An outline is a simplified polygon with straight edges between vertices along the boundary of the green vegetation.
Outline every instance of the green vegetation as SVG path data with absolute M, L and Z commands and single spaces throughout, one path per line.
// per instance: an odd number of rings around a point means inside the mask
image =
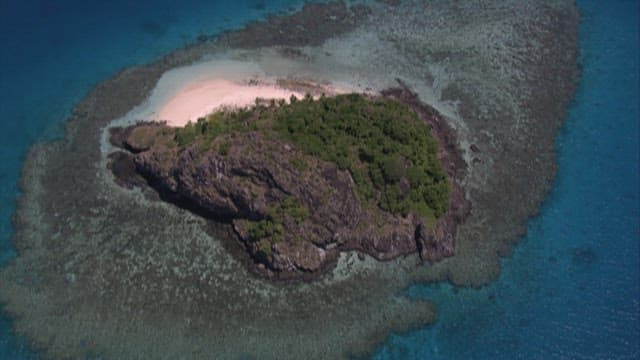
M 223 156 L 229 155 L 228 154 L 231 147 L 231 143 L 227 141 L 225 141 L 221 143 L 218 148 L 218 153 Z
M 269 106 L 259 105 L 252 108 L 233 111 L 219 111 L 175 131 L 174 140 L 181 149 L 198 141 L 201 148 L 208 149 L 218 135 L 249 131 L 261 131 L 267 136 L 288 140 L 305 153 L 334 163 L 342 169 L 349 170 L 356 184 L 360 198 L 363 202 L 377 206 L 386 211 L 403 214 L 413 211 L 429 219 L 437 218 L 445 213 L 449 205 L 450 189 L 448 178 L 439 161 L 437 141 L 431 136 L 430 128 L 407 106 L 396 101 L 354 94 L 332 97 L 322 97 L 316 100 L 308 96 L 303 99 L 292 99 L 290 104 L 271 102 Z M 275 217 L 270 217 L 255 224 L 253 231 L 256 239 L 268 236 L 277 237 L 284 233 Z M 301 171 L 305 169 L 305 163 L 292 158 L 292 165 Z M 230 145 L 221 144 L 218 150 L 222 155 L 228 153 Z
M 176 132 L 175 136 L 175 140 L 178 146 L 183 147 L 187 146 L 195 141 L 197 135 L 196 128 L 192 122 L 189 122 L 185 127 L 181 128 Z
M 298 157 L 292 157 L 290 160 L 291 165 L 297 170 L 301 172 L 306 171 L 308 168 L 307 163 L 302 158 Z
M 279 204 L 268 211 L 266 218 L 259 221 L 250 223 L 248 229 L 250 237 L 252 241 L 259 241 L 263 239 L 269 239 L 271 243 L 282 242 L 285 236 L 285 219 L 288 218 L 299 224 L 308 218 L 309 214 L 309 210 L 296 198 L 292 196 L 288 196 Z

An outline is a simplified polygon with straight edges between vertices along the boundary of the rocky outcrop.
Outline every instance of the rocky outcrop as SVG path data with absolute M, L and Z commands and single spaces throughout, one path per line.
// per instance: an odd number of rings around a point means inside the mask
M 439 144 L 439 158 L 445 170 L 451 179 L 451 197 L 448 212 L 439 220 L 434 229 L 428 229 L 421 221 L 416 226 L 416 241 L 420 255 L 423 260 L 436 261 L 443 257 L 455 255 L 455 237 L 457 225 L 463 222 L 470 212 L 472 203 L 465 197 L 465 191 L 455 179 L 463 178 L 467 166 L 458 149 L 456 135 L 439 113 L 431 107 L 421 102 L 417 94 L 412 91 L 402 80 L 396 79 L 399 84 L 397 88 L 388 89 L 382 92 L 383 96 L 395 99 L 406 104 L 424 120 L 430 124 L 432 134 Z
M 272 277 L 290 279 L 321 272 L 333 264 L 342 251 L 360 251 L 382 261 L 418 252 L 424 260 L 435 261 L 454 254 L 454 241 L 456 228 L 471 208 L 461 188 L 453 181 L 450 210 L 434 224 L 426 224 L 424 219 L 412 213 L 405 216 L 388 213 L 375 206 L 365 206 L 359 199 L 355 183 L 349 171 L 340 169 L 336 164 L 306 154 L 287 141 L 264 136 L 259 130 L 221 135 L 205 148 L 197 142 L 184 148 L 168 146 L 161 141 L 153 141 L 157 132 L 170 130 L 161 124 L 138 124 L 130 128 L 112 130 L 112 143 L 128 151 L 113 156 L 112 168 L 120 184 L 133 184 L 131 172 L 120 170 L 129 167 L 117 163 L 134 164 L 135 168 L 164 199 L 189 209 L 211 220 L 230 223 L 260 273 Z M 441 145 L 440 158 L 452 179 L 464 164 L 449 142 L 455 139 L 445 137 L 444 123 L 433 109 L 424 107 L 407 88 L 397 88 L 384 93 L 410 105 L 425 121 L 429 121 Z M 267 236 L 252 236 L 257 231 L 267 232 Z

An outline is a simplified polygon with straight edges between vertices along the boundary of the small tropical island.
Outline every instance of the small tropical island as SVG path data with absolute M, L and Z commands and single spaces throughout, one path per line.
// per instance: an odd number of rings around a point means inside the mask
M 0 270 L 0 302 L 19 333 L 48 358 L 335 359 L 370 358 L 390 333 L 401 333 L 442 321 L 445 328 L 457 319 L 437 316 L 437 303 L 407 291 L 414 284 L 449 283 L 456 287 L 483 287 L 500 277 L 502 258 L 510 254 L 550 190 L 557 170 L 556 140 L 581 74 L 578 64 L 580 14 L 573 0 L 514 1 L 485 0 L 477 2 L 424 1 L 310 2 L 296 13 L 274 16 L 229 33 L 209 35 L 146 64 L 124 69 L 94 87 L 69 115 L 63 139 L 35 145 L 26 155 L 20 186 L 23 191 L 14 214 L 16 257 Z
M 256 99 L 254 106 L 239 108 L 223 108 L 182 127 L 170 127 L 163 123 L 139 123 L 129 127 L 112 129 L 111 143 L 127 151 L 112 154 L 111 168 L 121 184 L 129 186 L 146 182 L 157 191 L 162 199 L 189 209 L 210 220 L 230 224 L 260 274 L 277 279 L 314 278 L 335 263 L 341 251 L 356 251 L 370 255 L 379 260 L 388 260 L 417 252 L 424 261 L 435 261 L 454 254 L 455 226 L 464 219 L 471 207 L 448 171 L 456 170 L 455 149 L 442 135 L 449 134 L 435 111 L 424 107 L 408 89 L 397 88 L 386 92 L 386 96 L 374 96 L 355 93 L 314 97 L 308 94 L 300 100 L 293 94 L 288 102 L 283 99 Z

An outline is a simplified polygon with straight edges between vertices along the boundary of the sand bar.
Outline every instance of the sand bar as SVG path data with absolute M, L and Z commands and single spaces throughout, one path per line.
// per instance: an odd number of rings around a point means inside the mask
M 164 121 L 170 126 L 183 126 L 190 120 L 194 121 L 222 107 L 241 107 L 254 104 L 257 97 L 268 99 L 289 99 L 292 94 L 302 98 L 303 93 L 294 89 L 286 89 L 278 85 L 278 79 L 288 79 L 291 74 L 270 70 L 266 71 L 257 60 L 237 59 L 234 53 L 225 53 L 198 63 L 172 69 L 163 74 L 145 101 L 132 109 L 122 117 L 115 119 L 106 127 L 101 139 L 101 152 L 105 155 L 114 149 L 108 140 L 109 127 L 128 126 L 141 121 Z M 342 92 L 333 86 L 327 86 L 327 93 Z
M 134 108 L 124 116 L 113 120 L 109 126 L 128 126 L 140 121 L 164 121 L 171 126 L 183 126 L 190 120 L 194 121 L 222 107 L 241 107 L 253 105 L 258 97 L 265 99 L 288 99 L 293 95 L 300 98 L 307 92 L 303 87 L 294 85 L 305 84 L 310 88 L 320 89 L 328 95 L 349 92 L 364 92 L 363 90 L 337 78 L 318 77 L 295 65 L 285 69 L 275 65 L 282 63 L 290 64 L 290 60 L 280 58 L 274 60 L 274 55 L 267 51 L 254 53 L 250 56 L 240 56 L 234 52 L 227 52 L 187 66 L 175 68 L 163 74 L 145 101 Z M 109 147 L 103 142 L 103 152 Z
M 203 117 L 212 112 L 223 107 L 243 107 L 253 105 L 257 98 L 270 99 L 288 99 L 293 95 L 300 98 L 305 95 L 272 85 L 264 84 L 242 84 L 222 79 L 211 79 L 194 82 L 182 89 L 161 108 L 157 116 L 158 120 L 165 121 L 170 126 L 184 126 L 189 121 L 195 122 L 198 118 Z

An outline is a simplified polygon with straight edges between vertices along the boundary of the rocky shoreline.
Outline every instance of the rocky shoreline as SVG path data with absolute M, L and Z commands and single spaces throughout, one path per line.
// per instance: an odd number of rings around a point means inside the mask
M 143 186 L 141 177 L 166 200 L 215 222 L 232 225 L 236 237 L 225 241 L 238 240 L 251 257 L 250 268 L 256 273 L 275 280 L 317 279 L 335 267 L 340 253 L 354 251 L 369 255 L 381 261 L 387 261 L 402 256 L 418 253 L 423 261 L 433 262 L 454 255 L 457 226 L 468 216 L 471 206 L 456 178 L 463 178 L 466 167 L 453 132 L 436 110 L 422 103 L 417 95 L 399 80 L 400 87 L 387 89 L 381 92 L 384 97 L 404 103 L 417 113 L 422 121 L 430 126 L 432 134 L 440 146 L 438 157 L 450 179 L 451 193 L 448 211 L 433 225 L 428 225 L 418 216 L 412 213 L 405 217 L 382 212 L 375 208 L 364 209 L 354 187 L 354 180 L 347 172 L 338 170 L 334 164 L 319 162 L 311 158 L 305 160 L 305 168 L 320 172 L 312 176 L 301 172 L 297 167 L 286 165 L 294 159 L 299 160 L 304 156 L 289 143 L 270 143 L 253 133 L 235 138 L 233 148 L 241 148 L 223 155 L 211 150 L 209 155 L 202 155 L 197 146 L 186 149 L 168 166 L 160 161 L 162 157 L 150 142 L 151 135 L 141 139 L 135 135 L 143 132 L 156 133 L 168 128 L 161 124 L 142 123 L 125 128 L 110 128 L 110 143 L 123 150 L 109 155 L 112 161 L 108 164 L 120 184 L 129 188 L 133 185 Z M 264 218 L 267 209 L 282 197 L 282 193 L 297 196 L 312 214 L 302 228 L 293 222 L 286 227 L 287 235 L 304 241 L 271 245 L 263 251 L 264 246 L 251 240 L 248 229 L 250 222 L 246 219 Z M 325 201 L 332 206 L 320 205 L 316 199 L 338 190 L 336 198 Z M 297 183 L 302 179 L 324 179 L 311 183 Z M 257 194 L 271 194 L 264 198 L 255 198 Z M 274 152 L 265 158 L 263 151 Z M 309 241 L 303 237 L 311 237 L 317 240 Z M 203 181 L 210 185 L 202 188 Z M 342 219 L 337 222 L 325 219 Z M 257 146 L 259 151 L 250 150 Z M 246 192 L 251 188 L 251 196 Z
M 387 6 L 381 3 L 351 10 L 341 2 L 306 7 L 296 16 L 274 18 L 213 39 L 202 37 L 202 42 L 174 52 L 151 64 L 125 70 L 95 87 L 75 109 L 61 141 L 34 146 L 27 157 L 21 179 L 22 195 L 15 216 L 15 243 L 20 255 L 0 271 L 0 301 L 14 321 L 16 331 L 51 358 L 105 357 L 110 358 L 238 358 L 244 356 L 267 358 L 345 358 L 370 354 L 392 331 L 400 332 L 435 322 L 435 305 L 398 295 L 414 282 L 449 281 L 458 286 L 482 286 L 499 277 L 499 257 L 508 255 L 551 187 L 555 172 L 555 140 L 578 82 L 578 10 L 572 1 L 511 2 L 487 1 L 456 3 L 436 1 Z M 427 265 L 414 255 L 381 263 L 368 256 L 341 255 L 335 267 L 316 282 L 280 285 L 251 276 L 223 242 L 211 235 L 206 222 L 186 211 L 149 199 L 145 190 L 127 190 L 116 184 L 100 146 L 105 128 L 146 100 L 163 73 L 175 67 L 189 65 L 211 54 L 225 53 L 229 48 L 240 49 L 238 58 L 254 60 L 276 76 L 350 82 L 379 92 L 397 85 L 397 77 L 426 104 L 436 109 L 453 132 L 467 170 L 455 176 L 474 208 L 457 230 L 455 256 Z M 282 74 L 274 64 L 292 64 L 295 74 Z M 284 30 L 300 26 L 307 30 L 299 35 Z M 125 165 L 117 171 L 131 171 Z

